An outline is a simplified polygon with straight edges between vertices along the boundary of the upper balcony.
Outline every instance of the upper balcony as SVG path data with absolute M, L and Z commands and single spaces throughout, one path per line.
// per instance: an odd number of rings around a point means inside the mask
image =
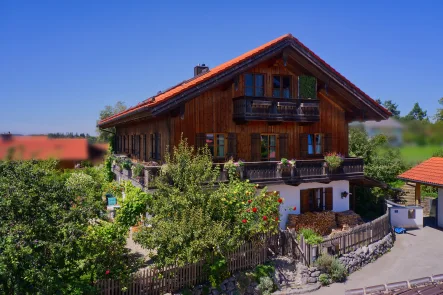
M 234 106 L 233 119 L 238 122 L 258 121 L 279 122 L 303 122 L 307 123 L 318 122 L 320 119 L 319 104 L 319 100 L 315 99 L 298 99 L 276 98 L 257 97 L 242 96 L 233 99 Z

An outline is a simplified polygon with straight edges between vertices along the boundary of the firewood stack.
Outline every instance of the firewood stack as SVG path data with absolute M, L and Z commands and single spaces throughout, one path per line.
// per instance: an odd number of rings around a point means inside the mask
M 294 228 L 297 232 L 302 228 L 310 228 L 314 230 L 319 234 L 323 236 L 331 233 L 332 229 L 336 228 L 336 220 L 335 213 L 330 211 L 326 211 L 324 212 L 310 212 L 303 214 L 299 215 L 289 214 L 288 219 L 286 226 L 289 228 Z
M 364 223 L 364 222 L 360 216 L 351 210 L 350 210 L 342 212 L 336 213 L 336 221 L 338 229 L 348 230 L 346 229 L 348 229 Z

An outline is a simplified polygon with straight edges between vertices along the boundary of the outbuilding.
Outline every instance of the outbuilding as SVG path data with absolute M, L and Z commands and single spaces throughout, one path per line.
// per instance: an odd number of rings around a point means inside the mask
M 415 190 L 416 201 L 416 205 L 419 205 L 421 203 L 420 192 L 422 183 L 424 185 L 436 187 L 438 190 L 438 196 L 436 210 L 436 222 L 438 227 L 443 227 L 443 157 L 432 157 L 398 176 L 399 179 L 417 184 Z

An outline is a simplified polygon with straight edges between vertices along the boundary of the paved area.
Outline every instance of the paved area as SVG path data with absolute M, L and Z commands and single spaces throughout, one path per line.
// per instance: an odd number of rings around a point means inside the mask
M 316 295 L 327 295 L 344 294 L 345 290 L 394 282 L 414 279 L 437 274 L 443 274 L 443 232 L 437 229 L 429 227 L 422 228 L 424 229 L 409 231 L 409 234 L 397 235 L 397 239 L 392 250 L 372 263 L 367 265 L 360 270 L 350 275 L 345 283 L 335 283 L 328 287 L 323 287 L 317 291 L 310 293 Z

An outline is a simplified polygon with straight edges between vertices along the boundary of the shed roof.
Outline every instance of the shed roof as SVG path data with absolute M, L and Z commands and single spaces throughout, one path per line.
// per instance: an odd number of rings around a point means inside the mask
M 403 180 L 408 181 L 425 184 L 427 185 L 443 187 L 443 157 L 432 157 L 407 171 L 399 175 L 398 178 Z

